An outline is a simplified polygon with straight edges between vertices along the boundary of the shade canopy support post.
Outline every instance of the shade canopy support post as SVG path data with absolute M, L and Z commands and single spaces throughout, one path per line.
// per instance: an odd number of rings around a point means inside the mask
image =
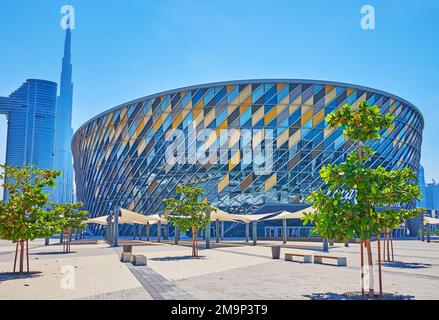
M 323 252 L 329 252 L 329 242 L 327 238 L 324 238 L 323 241 Z
M 427 229 L 427 243 L 431 243 L 431 224 L 428 224 L 426 225 Z
M 253 235 L 252 233 L 253 239 L 253 246 L 256 246 L 257 244 L 257 221 L 253 221 L 252 223 L 253 231 L 252 229 L 253 233 L 252 231 Z
M 283 228 L 282 232 L 283 238 L 283 244 L 286 244 L 287 242 L 287 220 L 285 219 L 282 220 L 283 224 Z
M 219 232 L 220 224 L 219 220 L 216 220 L 216 227 L 215 225 L 216 229 L 216 243 L 219 243 Z
M 166 222 L 165 227 L 164 234 L 165 232 L 164 238 L 165 240 L 169 240 L 169 224 L 167 223 Z
M 211 248 L 210 235 L 210 231 L 211 225 L 209 222 L 207 226 L 206 225 L 205 234 L 205 245 L 206 249 L 210 249 Z
M 249 240 L 249 229 L 250 225 L 249 223 L 245 223 L 245 240 L 248 244 Z
M 424 220 L 422 217 L 422 226 L 421 224 L 422 232 L 422 242 L 425 242 L 425 227 Z
M 160 243 L 161 241 L 161 222 L 159 221 L 157 225 L 157 242 Z
M 115 207 L 114 212 L 114 236 L 113 247 L 117 247 L 119 246 L 118 241 L 119 243 L 119 208 L 117 207 Z
M 133 223 L 133 240 L 136 240 L 136 225 L 137 224 Z
M 180 233 L 178 228 L 175 228 L 174 233 L 174 244 L 177 245 L 178 245 L 180 236 Z

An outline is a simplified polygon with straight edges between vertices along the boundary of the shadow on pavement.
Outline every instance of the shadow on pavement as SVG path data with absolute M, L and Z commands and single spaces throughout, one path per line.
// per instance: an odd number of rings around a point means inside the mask
M 310 295 L 303 295 L 311 300 L 414 300 L 415 298 L 414 296 L 406 295 L 401 295 L 386 293 L 384 293 L 382 297 L 377 295 L 371 299 L 367 296 L 362 296 L 360 292 L 353 292 L 341 294 L 339 293 L 327 292 L 329 293 L 314 293 Z
M 409 263 L 398 261 L 393 262 L 383 263 L 383 266 L 395 268 L 410 269 L 420 269 L 431 268 L 431 264 L 417 263 Z
M 38 277 L 39 277 L 43 274 L 41 272 L 37 272 L 21 273 L 14 273 L 10 272 L 12 273 L 0 273 L 0 282 L 15 280 L 22 279 L 30 279 Z
M 44 252 L 30 253 L 30 256 L 37 256 L 54 255 L 67 255 L 76 253 L 76 251 L 72 251 L 68 253 L 67 253 L 60 251 L 54 251 L 52 252 Z
M 169 257 L 155 258 L 151 258 L 147 260 L 160 261 L 173 261 L 190 260 L 201 260 L 207 258 L 204 256 L 195 257 L 189 256 L 178 256 L 174 257 Z

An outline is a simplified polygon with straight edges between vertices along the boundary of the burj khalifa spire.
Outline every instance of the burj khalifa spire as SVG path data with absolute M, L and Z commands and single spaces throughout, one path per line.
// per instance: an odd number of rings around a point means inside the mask
M 62 62 L 62 70 L 60 82 L 60 93 L 57 100 L 56 119 L 55 144 L 54 151 L 54 169 L 62 172 L 62 174 L 57 180 L 57 187 L 54 188 L 53 197 L 53 201 L 57 203 L 66 203 L 74 201 L 73 190 L 73 168 L 71 146 L 71 142 L 73 134 L 72 123 L 73 90 L 72 75 L 71 50 L 71 40 L 72 36 L 71 29 L 67 27 L 64 48 L 64 56 Z

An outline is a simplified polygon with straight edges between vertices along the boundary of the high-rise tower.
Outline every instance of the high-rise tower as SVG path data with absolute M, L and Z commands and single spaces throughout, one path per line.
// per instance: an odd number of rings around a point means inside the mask
M 49 81 L 34 79 L 29 79 L 18 89 L 8 97 L 0 97 L 0 114 L 6 114 L 8 121 L 6 157 L 6 165 L 16 167 L 22 167 L 26 165 L 33 165 L 38 168 L 45 169 L 53 169 L 54 140 L 55 132 L 55 118 L 56 106 L 57 84 Z M 4 200 L 8 200 L 8 195 L 6 191 L 4 194 Z
M 423 166 L 421 165 L 420 164 L 418 179 L 418 183 L 422 194 L 422 198 L 418 200 L 417 205 L 418 207 L 422 208 L 426 208 L 427 206 L 427 194 L 425 176 L 425 171 Z
M 69 27 L 66 31 L 64 50 L 64 56 L 62 62 L 62 70 L 60 84 L 60 93 L 57 101 L 56 120 L 55 145 L 54 162 L 54 169 L 62 172 L 62 176 L 57 179 L 57 188 L 54 189 L 53 202 L 60 203 L 73 202 L 73 169 L 71 147 L 71 142 L 73 134 L 72 123 L 73 86 L 72 79 L 71 48 L 71 31 Z

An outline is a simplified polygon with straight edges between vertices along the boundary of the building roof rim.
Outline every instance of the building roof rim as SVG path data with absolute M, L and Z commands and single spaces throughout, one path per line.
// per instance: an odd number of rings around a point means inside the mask
M 381 90 L 370 87 L 343 82 L 322 80 L 304 79 L 295 79 L 285 78 L 273 79 L 267 78 L 269 79 L 258 79 L 236 80 L 214 82 L 189 86 L 168 90 L 138 98 L 118 105 L 102 112 L 87 121 L 76 130 L 73 136 L 73 139 L 78 132 L 88 124 L 109 113 L 125 106 L 137 103 L 146 100 L 155 98 L 166 95 L 183 91 L 196 90 L 202 88 L 228 85 L 235 84 L 233 85 L 263 83 L 281 83 L 285 82 L 290 83 L 311 84 L 315 84 L 339 86 L 343 86 L 355 88 L 361 90 L 370 91 L 393 98 L 410 106 L 420 115 L 424 127 L 424 118 L 422 112 L 413 104 L 407 100 L 397 95 Z
M 25 80 L 25 84 L 27 82 L 43 82 L 52 84 L 56 84 L 57 85 L 58 83 L 54 81 L 50 80 L 40 79 L 34 78 L 30 78 Z

